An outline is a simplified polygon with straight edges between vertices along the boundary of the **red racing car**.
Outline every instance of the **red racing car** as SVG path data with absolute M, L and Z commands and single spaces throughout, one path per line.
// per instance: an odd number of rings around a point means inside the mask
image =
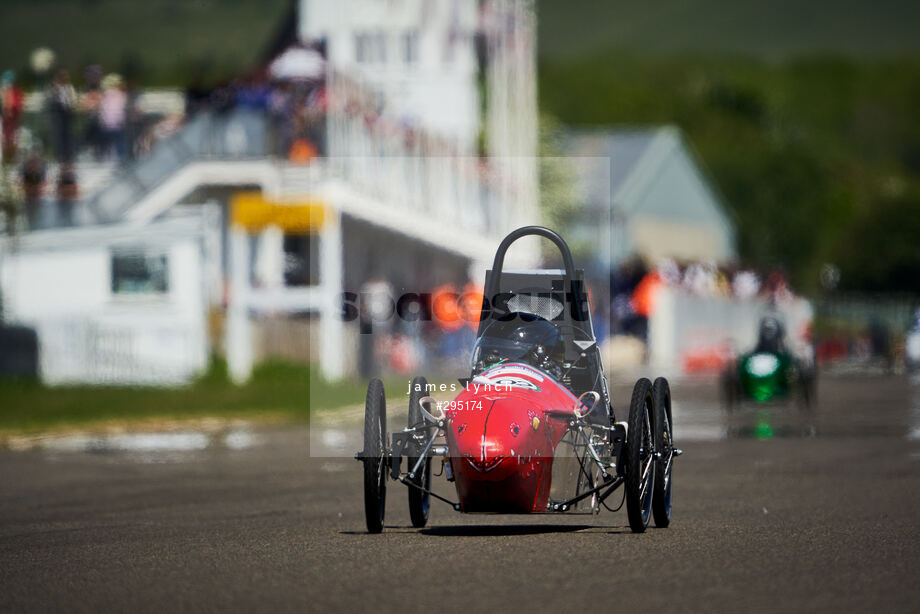
M 514 230 L 500 244 L 491 270 L 486 273 L 483 307 L 469 377 L 461 379 L 462 391 L 451 401 L 435 401 L 424 377 L 416 377 L 411 384 L 407 428 L 391 434 L 387 432 L 384 387 L 379 379 L 370 380 L 366 399 L 363 450 L 355 455 L 363 464 L 367 531 L 379 534 L 384 526 L 387 481 L 392 479 L 407 485 L 412 526 L 423 527 L 427 522 L 431 497 L 442 500 L 464 513 L 598 513 L 610 495 L 623 485 L 630 527 L 635 532 L 643 532 L 653 516 L 659 528 L 670 523 L 673 460 L 682 452 L 673 446 L 670 390 L 666 379 L 640 379 L 635 383 L 626 423 L 617 420 L 608 392 L 607 382 L 593 330 L 582 270 L 575 268 L 569 247 L 555 231 L 535 226 Z M 562 270 L 503 272 L 505 252 L 514 241 L 529 234 L 549 238 L 559 249 L 565 266 Z M 456 485 L 456 503 L 431 491 L 432 459 L 441 459 L 441 473 Z

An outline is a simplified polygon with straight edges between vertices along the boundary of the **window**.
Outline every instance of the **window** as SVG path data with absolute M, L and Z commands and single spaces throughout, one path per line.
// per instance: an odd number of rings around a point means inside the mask
M 380 31 L 375 33 L 365 33 L 355 34 L 354 38 L 355 48 L 355 58 L 356 62 L 364 64 L 373 63 L 386 63 L 387 55 L 387 37 L 385 32 Z
M 111 262 L 111 285 L 113 294 L 120 295 L 155 294 L 164 294 L 168 292 L 168 260 L 166 255 L 161 253 L 152 254 L 141 251 L 118 250 L 112 253 Z
M 369 42 L 367 34 L 356 34 L 354 38 L 355 42 L 355 58 L 358 63 L 365 63 L 370 61 L 369 54 Z
M 385 64 L 387 60 L 387 37 L 385 32 L 381 31 L 376 34 L 375 40 L 376 44 L 376 55 L 375 60 L 381 64 Z
M 285 286 L 294 287 L 318 285 L 319 277 L 319 255 L 318 251 L 319 243 L 312 235 L 302 235 L 286 234 L 283 242 L 284 256 L 284 280 Z
M 404 34 L 403 39 L 403 59 L 405 63 L 410 65 L 418 62 L 419 56 L 419 32 L 415 29 Z

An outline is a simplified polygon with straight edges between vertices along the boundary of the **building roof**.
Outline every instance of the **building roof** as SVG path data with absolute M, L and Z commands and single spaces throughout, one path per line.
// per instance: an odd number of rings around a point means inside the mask
M 646 150 L 650 147 L 660 129 L 628 129 L 614 130 L 608 129 L 570 132 L 568 139 L 568 154 L 575 156 L 594 156 L 610 158 L 610 186 L 612 191 L 616 191 L 626 180 L 638 164 Z
M 726 258 L 733 253 L 734 227 L 717 192 L 706 178 L 697 160 L 676 127 L 661 126 L 648 128 L 607 128 L 570 131 L 566 137 L 567 155 L 598 158 L 595 162 L 583 158 L 574 165 L 579 171 L 577 181 L 582 202 L 595 219 L 606 214 L 613 224 L 647 218 L 687 226 L 706 226 L 717 230 L 723 239 Z

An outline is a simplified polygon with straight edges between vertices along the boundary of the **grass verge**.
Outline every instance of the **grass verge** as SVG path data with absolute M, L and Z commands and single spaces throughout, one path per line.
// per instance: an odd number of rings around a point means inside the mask
M 256 367 L 249 382 L 241 387 L 230 384 L 224 364 L 216 361 L 208 371 L 191 384 L 180 388 L 140 387 L 61 386 L 49 387 L 34 381 L 0 380 L 0 431 L 29 433 L 86 426 L 96 423 L 137 423 L 161 420 L 188 420 L 215 417 L 267 421 L 309 422 L 311 408 L 326 410 L 363 403 L 367 382 L 354 379 L 331 383 L 310 372 L 310 367 L 279 362 L 269 362 Z M 387 390 L 404 391 L 406 384 L 399 378 L 387 382 Z

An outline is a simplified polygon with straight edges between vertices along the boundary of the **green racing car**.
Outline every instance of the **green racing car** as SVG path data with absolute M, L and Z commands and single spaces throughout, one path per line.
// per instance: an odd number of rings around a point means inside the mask
M 776 317 L 768 316 L 761 320 L 757 344 L 754 349 L 737 357 L 722 373 L 720 380 L 723 405 L 729 411 L 736 409 L 742 402 L 767 403 L 794 399 L 800 408 L 806 409 L 811 407 L 815 394 L 815 380 L 813 368 L 799 359 L 786 348 L 784 327 Z

